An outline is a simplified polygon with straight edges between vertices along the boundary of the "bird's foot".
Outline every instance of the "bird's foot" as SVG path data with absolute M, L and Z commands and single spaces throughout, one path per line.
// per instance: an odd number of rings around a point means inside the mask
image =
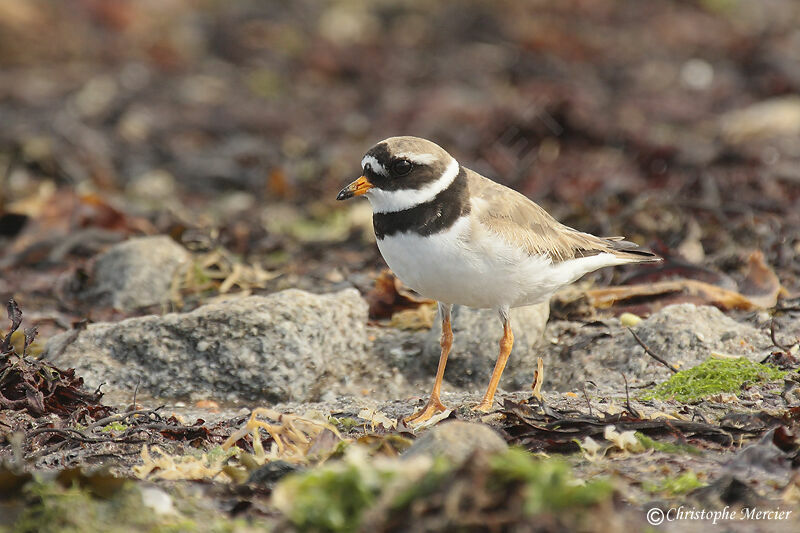
M 493 407 L 493 399 L 488 401 L 485 397 L 479 404 L 475 406 L 471 409 L 472 411 L 483 412 L 485 413 L 491 411 Z
M 421 410 L 405 418 L 404 421 L 408 424 L 420 424 L 428 420 L 437 414 L 443 412 L 448 409 L 441 403 L 438 397 L 431 397 L 425 407 Z

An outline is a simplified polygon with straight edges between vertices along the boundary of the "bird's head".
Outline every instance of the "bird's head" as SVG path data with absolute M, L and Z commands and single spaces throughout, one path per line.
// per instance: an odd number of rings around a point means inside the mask
M 378 143 L 367 151 L 361 162 L 362 175 L 339 192 L 336 200 L 344 200 L 357 196 L 366 195 L 375 213 L 401 211 L 431 200 L 451 184 L 459 172 L 459 163 L 437 144 L 421 138 L 406 136 L 388 138 Z

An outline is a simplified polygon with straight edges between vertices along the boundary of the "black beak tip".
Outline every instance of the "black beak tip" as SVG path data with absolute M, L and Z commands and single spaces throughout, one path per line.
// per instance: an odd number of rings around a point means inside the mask
M 347 199 L 347 191 L 345 190 L 343 190 L 339 192 L 336 198 L 336 200 L 341 201 Z

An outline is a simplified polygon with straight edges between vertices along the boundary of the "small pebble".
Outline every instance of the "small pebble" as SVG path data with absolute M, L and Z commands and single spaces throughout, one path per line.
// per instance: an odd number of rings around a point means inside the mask
M 143 504 L 157 514 L 160 515 L 174 514 L 176 512 L 173 505 L 172 498 L 164 491 L 157 487 L 141 487 L 140 490 Z
M 630 327 L 634 327 L 638 325 L 642 320 L 640 317 L 632 313 L 626 312 L 620 315 L 619 319 L 623 326 Z

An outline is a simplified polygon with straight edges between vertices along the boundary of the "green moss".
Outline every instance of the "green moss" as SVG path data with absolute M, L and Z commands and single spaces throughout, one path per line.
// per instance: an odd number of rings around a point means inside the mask
M 239 454 L 242 450 L 235 446 L 225 449 L 221 446 L 214 446 L 205 453 L 209 465 L 221 462 L 228 458 Z
M 199 262 L 192 262 L 192 273 L 193 283 L 198 286 L 203 286 L 208 284 L 212 281 L 210 277 L 206 272 L 203 267 Z
M 28 485 L 25 490 L 26 497 L 34 503 L 27 505 L 14 525 L 14 532 L 24 532 L 46 531 L 55 532 L 75 532 L 101 530 L 118 532 L 129 531 L 154 525 L 152 512 L 144 512 L 140 495 L 133 485 L 129 484 L 111 498 L 101 500 L 93 497 L 88 489 L 75 484 L 66 488 L 55 482 L 42 482 L 36 481 Z
M 328 420 L 330 424 L 335 426 L 338 430 L 346 432 L 356 427 L 363 425 L 363 421 L 361 422 L 353 418 L 349 417 L 335 418 L 337 417 L 330 416 Z
M 343 462 L 336 465 L 314 469 L 304 473 L 287 476 L 281 483 L 281 489 L 291 496 L 291 507 L 288 511 L 288 517 L 300 530 L 312 530 L 344 532 L 357 530 L 365 510 L 374 504 L 383 487 L 395 475 L 391 472 L 382 472 L 368 466 L 360 466 L 351 462 Z
M 693 446 L 682 444 L 669 443 L 657 441 L 641 433 L 637 432 L 635 434 L 637 439 L 645 448 L 672 454 L 681 454 L 686 453 L 694 455 L 698 455 L 703 454 L 701 450 Z
M 476 494 L 514 494 L 520 491 L 524 498 L 523 512 L 529 516 L 539 513 L 586 508 L 608 500 L 612 492 L 612 486 L 604 479 L 582 484 L 575 479 L 568 464 L 560 460 L 538 458 L 523 450 L 515 449 L 489 457 L 488 462 L 455 469 L 443 458 L 436 458 L 432 464 L 412 460 L 407 462 L 400 459 L 370 458 L 363 447 L 349 450 L 344 459 L 309 471 L 288 476 L 275 488 L 273 502 L 298 530 L 343 532 L 358 530 L 365 514 L 379 506 L 386 512 L 406 515 L 417 502 L 442 501 L 441 495 L 451 490 L 454 482 L 463 487 L 471 486 Z
M 744 358 L 738 359 L 709 359 L 697 366 L 675 374 L 667 381 L 659 385 L 650 393 L 643 396 L 642 400 L 657 399 L 672 399 L 682 402 L 692 402 L 717 393 L 738 393 L 745 382 L 764 382 L 782 379 L 787 373 L 770 366 L 752 362 Z
M 402 491 L 393 501 L 391 506 L 393 510 L 404 509 L 414 501 L 425 498 L 440 489 L 451 469 L 447 461 L 441 457 L 437 457 L 434 461 L 433 465 L 421 480 Z
M 526 451 L 512 448 L 506 453 L 493 457 L 490 463 L 493 476 L 500 482 L 518 481 L 524 483 L 525 501 L 525 512 L 531 515 L 544 511 L 591 506 L 606 500 L 610 497 L 613 489 L 609 482 L 602 479 L 580 484 L 573 478 L 569 464 L 557 459 L 536 459 Z
M 270 523 L 266 520 L 256 520 L 232 519 L 203 503 L 194 502 L 195 496 L 178 497 L 171 495 L 177 511 L 171 514 L 158 514 L 144 504 L 136 482 L 125 482 L 119 490 L 106 493 L 99 497 L 94 496 L 89 488 L 76 483 L 66 487 L 55 481 L 31 481 L 25 488 L 19 502 L 23 509 L 9 530 L 18 533 L 31 533 L 43 531 L 50 533 L 81 533 L 89 531 L 101 531 L 109 533 L 138 533 L 144 531 L 155 533 L 180 532 L 226 532 L 268 530 Z
M 129 428 L 128 426 L 119 422 L 113 422 L 101 428 L 101 432 L 105 432 L 108 433 L 116 431 L 117 432 L 122 432 Z
M 657 493 L 672 496 L 684 494 L 696 489 L 708 485 L 698 479 L 693 471 L 689 471 L 677 477 L 665 479 L 659 483 L 644 482 L 641 487 L 646 491 L 652 493 Z

